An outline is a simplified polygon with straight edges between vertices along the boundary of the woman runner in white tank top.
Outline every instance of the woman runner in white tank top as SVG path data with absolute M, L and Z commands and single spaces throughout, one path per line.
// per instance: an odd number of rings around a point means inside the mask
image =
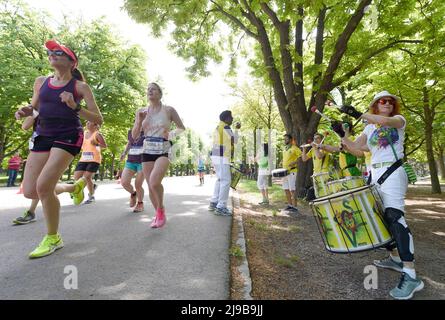
M 132 131 L 133 138 L 137 139 L 142 129 L 145 137 L 143 148 L 142 158 L 143 172 L 149 187 L 149 194 L 151 202 L 156 210 L 156 214 L 151 224 L 151 228 L 161 228 L 166 222 L 165 210 L 163 200 L 164 189 L 162 184 L 162 180 L 167 172 L 170 162 L 168 158 L 168 153 L 172 145 L 171 140 L 184 131 L 185 128 L 178 114 L 174 108 L 169 106 L 163 105 L 161 101 L 162 95 L 162 91 L 158 84 L 154 83 L 150 83 L 147 90 L 147 94 L 150 106 L 142 108 L 137 111 L 134 125 Z M 177 129 L 169 131 L 173 121 L 176 125 Z

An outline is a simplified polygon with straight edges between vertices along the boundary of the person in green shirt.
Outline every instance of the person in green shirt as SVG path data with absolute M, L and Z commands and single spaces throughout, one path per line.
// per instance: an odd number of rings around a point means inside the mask
M 263 201 L 258 204 L 262 205 L 269 205 L 268 189 L 268 185 L 270 173 L 269 164 L 268 148 L 268 144 L 266 142 L 263 146 L 263 152 L 258 154 L 256 158 L 258 165 L 258 172 L 257 185 L 263 196 Z
M 288 171 L 288 175 L 283 178 L 283 183 L 282 187 L 285 192 L 288 204 L 285 210 L 292 212 L 298 212 L 297 205 L 297 201 L 293 195 L 293 194 L 296 189 L 296 185 L 297 167 L 298 159 L 302 154 L 301 150 L 292 143 L 292 136 L 289 134 L 285 134 L 284 137 L 285 146 L 283 152 L 283 167 Z
M 362 176 L 362 172 L 357 168 L 357 157 L 365 157 L 364 152 L 360 150 L 349 149 L 346 145 L 342 144 L 338 147 L 325 144 L 320 145 L 320 149 L 333 153 L 334 152 L 339 152 L 339 160 L 340 174 L 342 178 L 353 176 Z M 352 128 L 352 123 L 344 120 L 342 125 L 346 137 L 350 137 L 354 134 Z

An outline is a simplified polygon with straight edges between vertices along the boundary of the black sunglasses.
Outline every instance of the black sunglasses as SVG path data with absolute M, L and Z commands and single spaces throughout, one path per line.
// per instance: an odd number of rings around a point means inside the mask
M 47 50 L 47 52 L 48 56 L 53 55 L 57 56 L 61 56 L 66 55 L 64 51 L 60 50 L 56 50 L 52 51 L 53 50 Z

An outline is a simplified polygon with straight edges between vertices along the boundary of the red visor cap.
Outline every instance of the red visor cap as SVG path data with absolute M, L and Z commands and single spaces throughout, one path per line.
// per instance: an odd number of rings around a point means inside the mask
M 50 40 L 45 43 L 45 47 L 50 50 L 53 51 L 60 50 L 64 52 L 66 54 L 73 60 L 75 64 L 74 63 L 73 69 L 77 67 L 78 63 L 77 59 L 74 53 L 69 48 L 58 43 L 58 42 L 54 40 Z

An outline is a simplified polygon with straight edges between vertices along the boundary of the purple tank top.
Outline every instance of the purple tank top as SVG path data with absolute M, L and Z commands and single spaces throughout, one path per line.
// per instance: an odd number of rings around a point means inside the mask
M 128 153 L 127 160 L 128 162 L 137 163 L 141 163 L 142 153 L 142 148 L 144 140 L 144 134 L 142 131 L 139 137 L 136 141 L 132 138 L 131 130 L 129 130 L 128 133 L 128 140 L 130 143 L 130 149 Z
M 79 100 L 76 93 L 76 79 L 72 78 L 64 87 L 55 87 L 49 83 L 52 77 L 48 77 L 45 81 L 40 90 L 39 97 L 39 119 L 36 132 L 40 135 L 50 137 L 82 131 L 83 131 L 82 125 L 80 121 L 79 116 L 76 112 L 67 105 L 61 101 L 60 94 L 65 91 L 72 93 L 76 102 L 80 101 Z

